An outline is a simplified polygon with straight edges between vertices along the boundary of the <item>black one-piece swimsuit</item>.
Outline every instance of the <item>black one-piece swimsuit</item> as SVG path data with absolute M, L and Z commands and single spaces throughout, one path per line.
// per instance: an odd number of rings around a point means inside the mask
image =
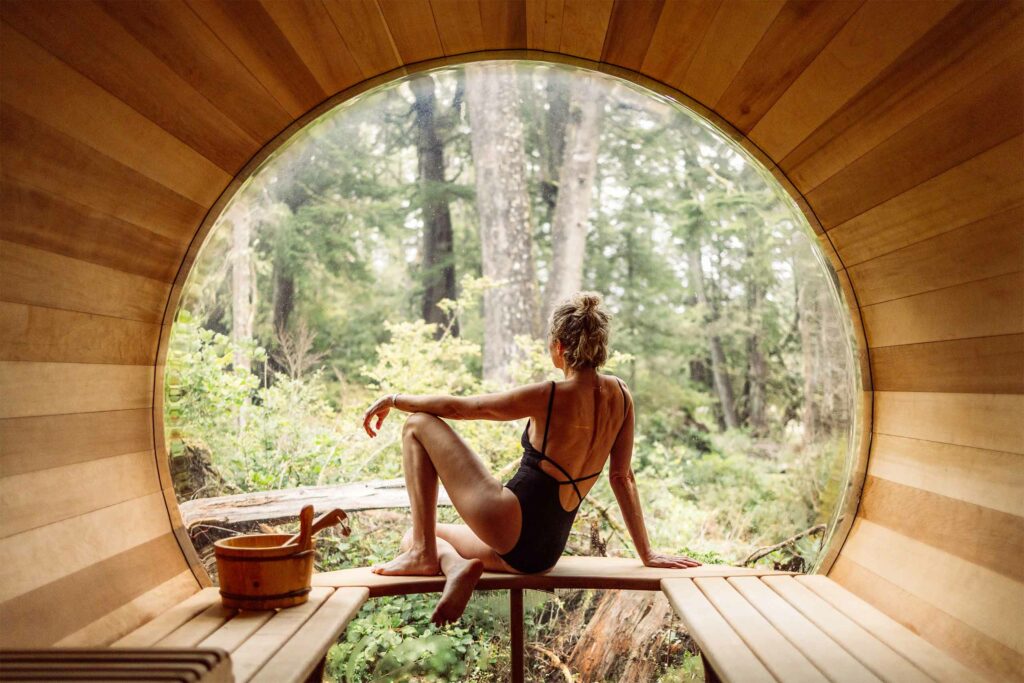
M 519 499 L 522 512 L 522 523 L 520 535 L 516 544 L 509 552 L 499 555 L 512 567 L 520 572 L 531 573 L 546 571 L 556 564 L 566 545 L 572 525 L 584 496 L 580 492 L 576 483 L 599 476 L 601 472 L 574 478 L 560 465 L 545 454 L 554 395 L 555 386 L 552 382 L 542 447 L 538 453 L 529 440 L 529 423 L 524 430 L 521 441 L 524 451 L 518 471 L 506 485 Z M 575 489 L 579 502 L 573 510 L 567 511 L 562 507 L 559 494 L 561 485 L 570 485 Z M 566 476 L 565 480 L 556 479 L 540 467 L 540 460 L 547 460 Z

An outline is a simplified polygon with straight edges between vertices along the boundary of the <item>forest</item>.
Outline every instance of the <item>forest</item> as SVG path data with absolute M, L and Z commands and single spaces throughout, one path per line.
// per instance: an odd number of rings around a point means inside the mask
M 768 174 L 711 124 L 678 104 L 622 80 L 572 67 L 521 61 L 493 61 L 421 72 L 360 95 L 323 114 L 277 149 L 244 184 L 218 218 L 185 285 L 168 352 L 165 413 L 179 500 L 306 486 L 327 486 L 401 477 L 400 416 L 394 414 L 373 442 L 361 429 L 361 414 L 378 395 L 391 392 L 473 394 L 556 376 L 546 351 L 546 318 L 558 302 L 579 289 L 599 291 L 613 316 L 609 372 L 624 378 L 636 400 L 637 425 L 633 464 L 652 542 L 657 549 L 713 562 L 812 569 L 836 519 L 855 423 L 853 344 L 835 279 L 797 207 Z M 699 680 L 703 674 L 693 646 L 660 593 L 563 591 L 528 594 L 528 669 L 533 681 Z M 479 592 L 460 623 L 439 629 L 430 624 L 431 595 L 370 600 L 330 654 L 330 680 L 506 680 L 509 665 L 506 596 Z M 351 537 L 329 536 L 320 541 L 319 570 L 367 565 L 392 558 L 408 522 L 407 509 L 353 512 Z M 601 477 L 579 512 L 567 554 L 634 556 L 606 477 Z M 460 422 L 455 427 L 502 482 L 518 466 L 520 423 Z M 458 521 L 454 509 L 441 508 L 438 521 Z M 756 551 L 808 532 L 771 552 Z

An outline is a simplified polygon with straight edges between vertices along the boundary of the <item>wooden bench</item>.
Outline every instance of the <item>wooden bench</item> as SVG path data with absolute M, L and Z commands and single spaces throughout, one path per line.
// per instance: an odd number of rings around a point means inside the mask
M 169 683 L 229 683 L 233 680 L 230 660 L 227 653 L 219 649 L 128 649 L 63 648 L 59 649 L 10 650 L 0 651 L 0 681 L 161 681 Z
M 913 683 L 931 681 L 978 681 L 982 679 L 946 654 L 825 576 L 794 576 L 666 578 L 661 587 L 703 653 L 707 681 L 809 681 Z
M 255 682 L 276 683 L 307 680 L 312 676 L 318 681 L 326 654 L 370 595 L 366 588 L 350 587 L 336 589 L 322 586 L 313 588 L 307 603 L 282 610 L 242 611 L 224 608 L 221 604 L 218 588 L 207 588 L 185 600 L 112 644 L 112 648 L 217 648 L 229 652 L 233 679 L 237 683 Z

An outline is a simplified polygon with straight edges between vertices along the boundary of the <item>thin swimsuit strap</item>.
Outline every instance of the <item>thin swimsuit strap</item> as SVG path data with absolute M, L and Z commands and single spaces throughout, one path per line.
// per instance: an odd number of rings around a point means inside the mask
M 585 476 L 574 478 L 557 462 L 546 455 L 546 447 L 553 403 L 554 393 L 556 384 L 553 380 L 549 401 L 544 434 L 541 451 L 539 453 L 540 458 L 546 460 L 551 463 L 567 477 L 567 480 L 561 481 L 553 478 L 559 485 L 572 484 L 581 504 L 584 498 L 576 483 L 599 476 L 601 471 Z

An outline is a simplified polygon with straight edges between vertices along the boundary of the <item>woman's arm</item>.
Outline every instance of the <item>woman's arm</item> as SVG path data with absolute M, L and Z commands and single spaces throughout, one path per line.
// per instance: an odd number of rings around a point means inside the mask
M 627 413 L 625 422 L 612 447 L 609 480 L 628 530 L 638 554 L 645 566 L 668 568 L 682 568 L 700 566 L 700 562 L 684 556 L 673 556 L 656 553 L 651 549 L 647 533 L 635 478 L 631 468 L 634 434 L 634 411 L 631 396 L 627 393 Z
M 477 419 L 505 421 L 531 417 L 550 391 L 550 383 L 537 383 L 515 388 L 505 392 L 463 397 L 440 395 L 393 394 L 379 398 L 364 414 L 364 428 L 370 437 L 374 437 L 392 408 L 411 413 L 419 412 L 428 413 L 443 418 L 464 420 Z M 372 425 L 373 417 L 377 417 L 376 424 Z

